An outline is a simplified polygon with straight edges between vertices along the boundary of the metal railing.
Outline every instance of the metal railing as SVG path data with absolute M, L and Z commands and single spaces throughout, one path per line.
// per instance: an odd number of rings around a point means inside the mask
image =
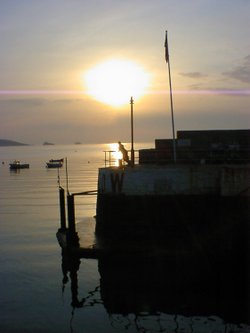
M 104 161 L 105 167 L 120 166 L 125 166 L 126 164 L 123 159 L 119 159 L 115 156 L 114 155 L 118 153 L 118 151 L 110 150 L 105 150 L 104 153 Z M 135 157 L 134 155 L 135 164 L 139 164 L 139 150 L 134 150 L 134 151 Z M 130 161 L 131 159 L 131 150 L 128 150 Z

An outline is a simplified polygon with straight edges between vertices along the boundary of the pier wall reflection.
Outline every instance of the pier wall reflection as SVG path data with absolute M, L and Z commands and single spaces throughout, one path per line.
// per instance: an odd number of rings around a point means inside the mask
M 132 325 L 136 332 L 149 331 L 145 327 L 153 327 L 153 332 L 161 332 L 172 326 L 174 332 L 197 332 L 205 325 L 211 325 L 215 327 L 211 332 L 228 332 L 226 327 L 231 327 L 231 332 L 244 332 L 244 325 L 250 329 L 249 308 L 248 302 L 249 298 L 248 275 L 245 258 L 234 257 L 229 260 L 220 257 L 214 258 L 199 254 L 198 256 L 177 253 L 173 255 L 146 253 L 134 254 L 123 252 L 98 257 L 98 268 L 100 276 L 100 284 L 96 286 L 95 290 L 91 290 L 85 295 L 78 295 L 78 285 L 83 282 L 78 280 L 78 274 L 82 260 L 79 256 L 70 254 L 67 250 L 62 250 L 62 257 L 63 287 L 68 282 L 71 287 L 71 305 L 74 311 L 89 306 L 100 304 L 105 308 L 110 320 L 111 327 L 122 326 L 123 330 Z M 190 325 L 199 328 L 190 330 Z
M 247 276 L 241 261 L 234 262 L 216 261 L 211 262 L 207 257 L 196 257 L 180 256 L 168 257 L 164 256 L 150 257 L 141 257 L 122 256 L 110 258 L 99 258 L 100 285 L 101 297 L 108 313 L 119 313 L 123 315 L 144 313 L 155 314 L 161 312 L 169 314 L 178 314 L 186 316 L 208 316 L 217 315 L 227 322 L 244 323 L 249 321 L 248 292 L 249 294 Z

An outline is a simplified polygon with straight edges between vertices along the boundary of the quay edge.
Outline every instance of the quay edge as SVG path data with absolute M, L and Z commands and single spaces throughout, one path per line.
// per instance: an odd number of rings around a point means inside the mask
M 250 235 L 249 220 L 249 197 L 250 170 L 249 165 L 181 165 L 137 165 L 133 167 L 112 167 L 99 169 L 96 224 L 96 234 L 102 238 L 112 240 L 112 238 L 134 240 L 143 240 L 145 246 L 152 243 L 152 239 L 157 239 L 159 245 L 168 246 L 169 251 L 173 250 L 178 252 L 197 251 L 209 251 L 213 250 L 217 253 L 225 253 L 233 251 L 249 254 L 248 240 Z
M 126 205 L 126 201 L 131 201 L 132 211 L 141 215 L 142 211 L 138 212 L 140 200 L 143 203 L 149 201 L 149 206 L 144 207 L 151 210 L 150 200 L 164 203 L 165 200 L 170 200 L 178 201 L 177 198 L 190 204 L 193 202 L 197 210 L 199 209 L 199 202 L 205 200 L 216 201 L 217 204 L 230 200 L 246 202 L 249 202 L 250 190 L 249 186 L 250 180 L 250 170 L 249 165 L 232 165 L 228 166 L 220 165 L 166 165 L 162 166 L 152 165 L 137 165 L 132 168 L 127 167 L 123 168 L 115 167 L 103 168 L 99 168 L 98 183 L 97 217 L 105 218 L 104 210 L 106 209 L 109 201 L 111 205 L 111 212 L 117 211 L 117 215 L 112 213 L 115 219 L 127 214 L 130 206 Z M 164 207 L 169 209 L 168 215 L 174 207 Z M 117 206 L 120 200 L 122 205 Z M 129 217 L 133 218 L 133 214 Z

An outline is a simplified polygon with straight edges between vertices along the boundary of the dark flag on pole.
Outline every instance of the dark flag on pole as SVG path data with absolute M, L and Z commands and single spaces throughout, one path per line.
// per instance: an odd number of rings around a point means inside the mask
M 165 41 L 165 58 L 167 64 L 169 62 L 169 58 L 168 45 L 167 31 L 166 30 Z

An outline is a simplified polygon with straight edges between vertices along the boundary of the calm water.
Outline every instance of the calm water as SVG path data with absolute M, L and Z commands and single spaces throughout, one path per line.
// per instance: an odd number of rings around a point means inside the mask
M 173 271 L 173 263 L 168 263 L 167 269 L 163 268 L 166 263 L 145 260 L 138 262 L 122 259 L 118 262 L 114 261 L 85 259 L 73 261 L 66 257 L 62 257 L 61 250 L 56 239 L 56 232 L 59 226 L 58 187 L 58 170 L 46 169 L 45 162 L 52 158 L 68 157 L 69 192 L 79 192 L 97 189 L 97 168 L 104 165 L 103 145 L 70 145 L 63 146 L 0 147 L 0 162 L 6 162 L 0 165 L 0 275 L 1 282 L 0 313 L 0 332 L 65 333 L 144 332 L 191 333 L 250 332 L 250 327 L 244 322 L 224 321 L 218 306 L 214 307 L 209 304 L 211 300 L 205 290 L 197 290 L 195 295 L 182 283 L 183 290 L 172 290 L 176 280 L 192 278 L 189 273 L 186 277 L 183 269 Z M 76 209 L 77 229 L 82 243 L 94 243 L 95 209 L 96 196 L 76 198 Z M 14 172 L 9 170 L 8 163 L 15 159 L 30 163 L 30 168 Z M 65 165 L 60 171 L 60 184 L 66 188 Z M 193 312 L 188 316 L 186 309 L 194 297 L 197 304 L 192 304 Z M 172 302 L 174 293 L 177 302 Z

